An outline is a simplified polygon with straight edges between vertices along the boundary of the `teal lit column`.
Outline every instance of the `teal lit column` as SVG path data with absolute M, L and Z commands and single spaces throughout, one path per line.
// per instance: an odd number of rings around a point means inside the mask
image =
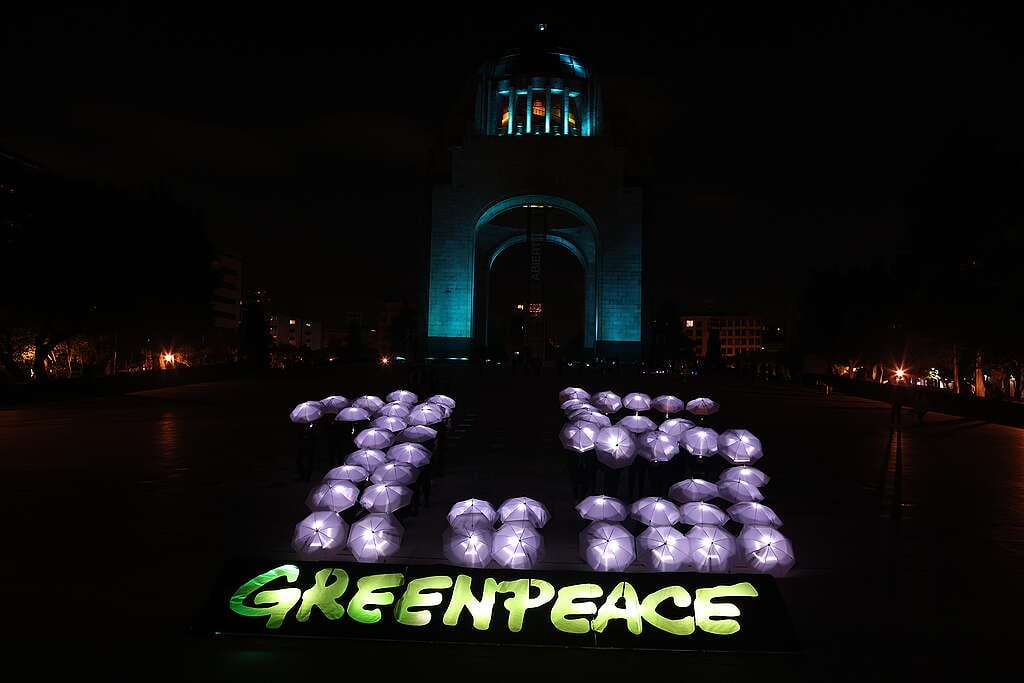
M 433 223 L 430 252 L 429 288 L 427 306 L 427 355 L 437 357 L 461 357 L 470 355 L 472 348 L 472 337 L 474 282 L 474 247 L 475 225 L 470 217 L 461 215 L 465 210 L 454 203 L 450 192 L 438 190 L 433 197 Z

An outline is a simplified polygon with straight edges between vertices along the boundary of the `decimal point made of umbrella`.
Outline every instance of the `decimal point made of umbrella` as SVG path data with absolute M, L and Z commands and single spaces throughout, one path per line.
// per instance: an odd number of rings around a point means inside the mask
M 690 561 L 690 550 L 689 541 L 681 531 L 672 526 L 649 526 L 636 536 L 637 559 L 643 564 L 655 571 L 664 572 L 674 572 L 681 571 Z

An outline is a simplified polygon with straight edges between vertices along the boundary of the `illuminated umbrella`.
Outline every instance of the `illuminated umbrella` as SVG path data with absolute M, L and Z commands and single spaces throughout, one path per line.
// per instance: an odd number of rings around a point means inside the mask
M 577 387 L 566 387 L 559 392 L 559 400 L 563 402 L 570 399 L 577 399 L 583 401 L 589 401 L 591 397 L 589 393 L 585 389 Z
M 780 517 L 768 506 L 756 501 L 741 501 L 730 506 L 725 510 L 731 519 L 743 525 L 753 525 L 777 527 L 784 525 Z
M 719 497 L 732 503 L 748 501 L 753 501 L 757 502 L 762 501 L 764 497 L 759 488 L 746 481 L 736 480 L 727 480 L 718 482 Z
M 401 442 L 389 447 L 386 452 L 386 459 L 391 462 L 404 463 L 416 467 L 424 467 L 431 461 L 432 455 L 431 450 L 419 443 L 407 442 Z
M 362 507 L 370 512 L 391 513 L 408 505 L 411 501 L 413 492 L 409 487 L 400 484 L 382 483 L 374 483 L 369 485 L 362 491 L 359 502 Z
M 679 412 L 685 409 L 685 404 L 683 400 L 673 395 L 659 395 L 652 400 L 652 407 L 658 412 L 668 415 Z
M 715 505 L 704 501 L 685 502 L 679 506 L 681 523 L 689 525 L 705 524 L 722 526 L 728 522 L 731 518 L 722 509 Z
M 629 515 L 629 511 L 624 502 L 617 498 L 601 494 L 588 496 L 575 505 L 575 509 L 583 519 L 594 521 L 608 521 L 619 522 L 625 520 Z
M 394 443 L 394 433 L 387 429 L 376 427 L 367 427 L 354 436 L 354 442 L 359 448 L 364 449 L 370 448 L 379 450 L 386 449 Z
M 335 512 L 328 510 L 321 510 L 312 512 L 295 525 L 291 545 L 292 549 L 304 559 L 314 559 L 332 555 L 338 550 L 344 547 L 349 529 L 348 524 Z
M 396 416 L 381 415 L 370 422 L 370 427 L 374 427 L 384 429 L 396 434 L 402 431 L 408 426 L 404 419 Z
M 491 519 L 485 514 L 478 512 L 471 512 L 467 511 L 456 515 L 451 519 L 449 525 L 450 527 L 465 530 L 486 530 L 492 532 L 494 531 L 494 525 Z
M 718 497 L 719 495 L 718 487 L 716 483 L 697 478 L 691 478 L 682 480 L 671 485 L 668 492 L 668 497 L 681 503 L 693 501 L 703 501 Z
M 411 425 L 407 427 L 398 435 L 398 439 L 403 442 L 426 443 L 437 438 L 437 431 L 432 427 L 425 425 Z
M 370 481 L 375 484 L 399 484 L 405 486 L 409 486 L 416 481 L 419 475 L 419 469 L 408 464 L 393 462 L 385 462 L 373 470 L 370 476 Z
M 687 451 L 696 456 L 700 457 L 704 457 L 715 454 L 718 449 L 718 433 L 711 428 L 698 426 L 683 433 L 680 443 Z
M 511 521 L 503 524 L 497 529 L 493 536 L 491 550 L 492 559 L 502 567 L 512 569 L 532 569 L 544 555 L 545 549 L 543 537 L 536 527 L 528 522 Z
M 324 412 L 322 404 L 318 401 L 308 401 L 297 404 L 290 413 L 290 418 L 293 423 L 308 424 L 316 421 L 323 417 Z
M 444 394 L 435 394 L 427 399 L 427 402 L 437 404 L 443 405 L 451 411 L 456 407 L 456 403 L 454 399 Z
M 673 459 L 680 451 L 680 447 L 676 439 L 666 433 L 656 429 L 645 433 L 640 437 L 641 442 L 645 444 L 646 448 L 639 451 L 639 455 L 652 462 L 667 462 Z
M 691 560 L 695 571 L 703 573 L 723 573 L 732 568 L 737 554 L 737 543 L 735 537 L 719 525 L 695 525 L 685 534 L 690 544 Z
M 591 405 L 585 401 L 578 398 L 571 398 L 564 401 L 560 404 L 560 409 L 567 414 L 579 408 Z
M 630 506 L 630 514 L 631 518 L 649 526 L 673 526 L 680 521 L 679 507 L 672 501 L 661 497 L 651 496 L 641 498 L 633 502 Z
M 762 457 L 763 453 L 760 440 L 748 430 L 742 429 L 730 429 L 721 433 L 718 438 L 718 451 L 720 455 L 733 464 L 753 463 Z
M 592 451 L 595 445 L 594 440 L 599 429 L 597 426 L 584 423 L 580 424 L 574 423 L 568 423 L 562 427 L 559 433 L 559 440 L 565 449 L 580 452 Z
M 574 415 L 572 418 L 573 423 L 582 422 L 592 424 L 598 428 L 610 426 L 612 425 L 611 419 L 606 415 L 596 410 L 587 410 Z
M 403 389 L 399 389 L 388 393 L 385 397 L 388 402 L 407 404 L 411 406 L 419 402 L 418 395 L 411 391 Z
M 408 415 L 410 411 L 410 406 L 401 402 L 390 402 L 384 404 L 377 412 L 378 416 L 396 417 L 404 420 Z
M 658 425 L 658 429 L 674 437 L 679 442 L 684 432 L 696 426 L 692 421 L 682 418 L 670 418 L 665 420 Z
M 502 523 L 515 522 L 529 522 L 539 529 L 543 527 L 550 519 L 550 513 L 544 504 L 530 497 L 515 497 L 504 500 L 497 509 L 498 518 Z
M 352 464 L 344 464 L 335 467 L 327 471 L 322 479 L 324 483 L 335 480 L 344 480 L 358 483 L 367 481 L 369 477 L 369 471 L 363 466 Z
M 375 413 L 384 405 L 385 401 L 379 397 L 374 395 L 362 395 L 352 401 L 352 406 L 362 408 L 367 411 L 367 413 L 371 415 Z
M 379 449 L 369 449 L 368 448 L 354 451 L 345 456 L 343 464 L 360 466 L 368 472 L 371 472 L 386 461 L 386 456 L 385 452 Z
M 620 396 L 609 390 L 604 390 L 592 396 L 591 401 L 599 410 L 607 414 L 615 413 L 622 408 L 622 402 Z
M 785 575 L 795 563 L 795 554 L 791 541 L 773 526 L 745 525 L 738 534 L 739 559 L 756 572 L 769 574 L 778 577 Z
M 352 433 L 355 433 L 357 423 L 364 421 L 369 421 L 371 416 L 367 410 L 363 408 L 355 406 L 349 406 L 339 411 L 335 417 L 335 421 L 351 423 L 352 427 Z
M 755 486 L 762 487 L 767 484 L 770 480 L 769 476 L 756 467 L 744 465 L 727 468 L 719 475 L 719 481 L 734 480 L 746 481 Z
M 447 515 L 448 524 L 453 524 L 453 521 L 456 517 L 465 513 L 476 513 L 483 514 L 493 525 L 498 519 L 498 513 L 490 502 L 486 500 L 473 498 L 470 498 L 456 502 L 452 505 Z
M 451 564 L 463 567 L 482 568 L 487 566 L 491 560 L 491 548 L 494 536 L 494 530 L 490 528 L 474 529 L 448 527 L 442 533 L 442 549 L 445 557 Z
M 410 411 L 406 419 L 407 423 L 411 426 L 418 425 L 431 425 L 439 423 L 444 420 L 446 415 L 443 407 L 438 404 L 426 402 L 415 405 Z
M 404 533 L 404 528 L 398 520 L 391 514 L 379 512 L 372 512 L 352 523 L 349 530 L 347 547 L 358 562 L 366 563 L 382 562 L 397 552 L 400 547 Z
M 624 428 L 635 434 L 640 434 L 646 432 L 657 430 L 658 425 L 649 418 L 645 416 L 636 414 L 638 415 L 627 415 L 618 420 L 616 425 Z
M 686 410 L 694 415 L 705 416 L 718 412 L 719 408 L 719 404 L 715 401 L 706 397 L 699 397 L 686 402 Z
M 320 483 L 311 490 L 306 500 L 307 507 L 312 511 L 323 510 L 328 510 L 339 513 L 350 508 L 356 504 L 360 495 L 360 488 L 356 483 L 346 480 L 337 479 Z
M 626 467 L 635 460 L 636 452 L 636 443 L 632 432 L 622 427 L 614 425 L 609 427 L 604 427 L 599 430 L 594 440 L 595 445 L 596 457 L 600 462 L 613 469 L 620 469 Z
M 607 521 L 594 521 L 579 534 L 579 550 L 586 563 L 595 571 L 623 571 L 636 559 L 635 540 L 631 533 L 621 524 Z
M 335 414 L 350 405 L 350 400 L 343 396 L 337 395 L 332 395 L 320 400 L 320 402 L 323 407 L 323 412 L 326 414 Z
M 652 399 L 647 393 L 631 392 L 622 397 L 621 401 L 622 407 L 633 410 L 637 413 L 651 409 L 652 404 Z
M 689 541 L 681 531 L 672 526 L 647 526 L 636 538 L 636 543 L 638 559 L 646 565 L 659 572 L 677 572 L 690 561 L 690 550 Z

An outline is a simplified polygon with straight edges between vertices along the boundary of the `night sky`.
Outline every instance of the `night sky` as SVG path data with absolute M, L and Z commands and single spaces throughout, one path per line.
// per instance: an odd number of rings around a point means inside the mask
M 349 4 L 279 6 L 218 4 L 217 8 L 182 5 L 34 12 L 26 6 L 8 11 L 3 26 L 5 75 L 0 148 L 30 158 L 56 173 L 134 188 L 159 188 L 204 212 L 215 245 L 244 255 L 248 285 L 268 289 L 283 309 L 332 322 L 345 310 L 371 310 L 386 300 L 419 299 L 429 227 L 429 189 L 446 168 L 448 145 L 464 130 L 474 71 L 483 60 L 500 54 L 537 20 L 547 21 L 567 45 L 589 62 L 602 87 L 610 130 L 629 150 L 629 169 L 648 178 L 648 207 L 661 227 L 647 236 L 650 303 L 673 298 L 684 306 L 765 307 L 779 303 L 797 289 L 810 268 L 890 258 L 913 258 L 922 236 L 949 228 L 980 230 L 1005 216 L 1022 174 L 1021 54 L 1016 18 L 975 2 L 953 11 L 902 3 L 823 3 L 810 9 L 766 2 L 762 9 L 713 1 L 674 6 L 674 14 L 662 15 L 664 5 L 567 18 L 564 12 L 525 15 L 407 9 L 351 10 Z

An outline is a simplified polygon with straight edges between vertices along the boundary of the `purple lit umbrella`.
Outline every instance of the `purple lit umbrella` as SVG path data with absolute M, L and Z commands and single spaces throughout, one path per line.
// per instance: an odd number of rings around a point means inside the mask
M 615 424 L 626 429 L 635 434 L 639 434 L 651 431 L 657 430 L 658 425 L 649 418 L 642 415 L 626 415 L 620 419 Z
M 482 514 L 489 520 L 492 525 L 498 520 L 498 513 L 490 502 L 483 499 L 470 498 L 454 503 L 449 510 L 447 517 L 449 524 L 453 524 L 453 521 L 456 517 L 465 513 L 477 513 Z
M 658 430 L 664 432 L 675 438 L 677 442 L 681 440 L 682 435 L 688 430 L 696 426 L 692 421 L 682 418 L 669 418 L 658 424 Z
M 641 435 L 640 438 L 647 448 L 640 450 L 638 454 L 651 462 L 667 462 L 673 459 L 680 451 L 680 447 L 676 439 L 666 433 L 659 430 L 652 430 Z
M 715 454 L 718 449 L 718 433 L 714 430 L 710 428 L 698 426 L 683 433 L 680 443 L 687 451 L 696 456 L 701 457 L 706 457 Z
M 379 449 L 360 449 L 347 454 L 342 464 L 353 465 L 361 467 L 368 472 L 371 472 L 386 461 L 386 455 L 384 451 Z
M 437 430 L 427 425 L 411 425 L 403 430 L 398 436 L 398 439 L 403 442 L 424 443 L 434 440 L 437 436 Z
M 568 414 L 577 409 L 589 405 L 589 404 L 582 400 L 577 398 L 571 398 L 560 403 L 560 408 L 564 413 Z
M 594 441 L 597 460 L 609 467 L 615 469 L 620 469 L 629 465 L 635 460 L 637 447 L 633 434 L 628 430 L 619 426 L 612 426 L 599 429 Z
M 327 471 L 322 479 L 324 483 L 334 480 L 344 480 L 358 483 L 367 481 L 369 477 L 369 471 L 363 466 L 352 464 L 344 464 L 335 467 Z
M 405 403 L 399 402 L 390 402 L 385 404 L 376 412 L 380 416 L 395 417 L 404 420 L 409 414 L 411 407 Z
M 722 509 L 715 505 L 704 501 L 694 502 L 687 502 L 680 505 L 680 519 L 681 523 L 689 525 L 706 524 L 722 526 L 728 522 L 731 518 Z
M 730 429 L 721 433 L 718 438 L 718 451 L 720 455 L 731 463 L 736 464 L 752 463 L 760 459 L 763 455 L 761 441 L 746 429 Z
M 370 476 L 370 481 L 375 484 L 397 484 L 405 486 L 409 486 L 415 482 L 419 475 L 419 469 L 408 464 L 393 462 L 385 462 L 374 469 Z
M 370 415 L 374 414 L 384 405 L 385 401 L 379 397 L 374 395 L 362 395 L 352 401 L 352 406 L 363 408 Z
M 540 530 L 550 519 L 550 513 L 545 505 L 539 501 L 529 497 L 512 497 L 502 502 L 497 509 L 498 518 L 502 523 L 515 522 L 528 522 Z
M 619 411 L 622 407 L 621 397 L 608 389 L 597 393 L 591 397 L 591 401 L 598 409 L 606 414 L 611 414 Z
M 388 402 L 395 402 L 404 404 L 413 405 L 419 402 L 418 395 L 411 391 L 402 389 L 398 389 L 388 393 L 385 397 Z
M 652 405 L 652 399 L 647 393 L 631 392 L 622 397 L 621 401 L 622 407 L 639 413 L 650 409 Z
M 493 532 L 495 528 L 493 522 L 484 513 L 467 511 L 456 515 L 451 519 L 449 525 L 450 527 L 465 530 L 484 530 Z
M 532 569 L 542 558 L 545 551 L 544 539 L 536 527 L 529 522 L 511 521 L 501 525 L 494 534 L 491 547 L 491 555 L 493 560 L 502 567 L 510 569 Z
M 402 431 L 408 426 L 404 419 L 396 416 L 381 415 L 370 422 L 370 427 L 374 427 L 384 429 L 396 434 Z
M 573 423 L 585 422 L 593 425 L 599 428 L 610 426 L 612 425 L 611 419 L 607 415 L 595 410 L 586 410 L 578 413 L 574 413 L 572 417 Z
M 314 422 L 320 419 L 324 414 L 323 405 L 318 401 L 308 401 L 297 404 L 290 413 L 290 420 L 295 423 L 306 424 Z
M 690 544 L 691 560 L 695 571 L 703 573 L 726 573 L 733 567 L 737 552 L 737 543 L 735 537 L 719 525 L 695 525 L 685 534 Z
M 347 480 L 337 479 L 318 484 L 310 492 L 306 500 L 307 507 L 312 511 L 327 510 L 339 513 L 350 508 L 356 504 L 360 495 L 360 488 L 356 483 Z
M 719 497 L 732 503 L 751 501 L 757 502 L 762 501 L 764 497 L 759 488 L 746 481 L 736 480 L 727 480 L 718 482 Z
M 565 449 L 580 452 L 586 452 L 594 449 L 595 445 L 594 439 L 595 439 L 599 430 L 597 426 L 584 423 L 570 423 L 563 426 L 559 434 L 559 440 Z
M 636 536 L 637 557 L 644 564 L 659 572 L 678 572 L 690 561 L 690 552 L 689 541 L 681 531 L 672 526 L 662 525 L 658 526 L 648 526 Z
M 635 541 L 633 536 L 623 525 L 614 522 L 596 521 L 586 527 L 579 535 L 579 549 L 583 558 L 593 571 L 624 571 L 636 558 Z
M 652 496 L 640 498 L 630 505 L 630 517 L 649 526 L 672 526 L 680 522 L 680 513 L 677 504 L 666 498 Z
M 435 394 L 427 399 L 428 403 L 442 404 L 451 411 L 456 407 L 456 403 L 454 399 L 449 396 L 442 394 Z
M 371 417 L 368 411 L 363 408 L 355 406 L 349 406 L 339 411 L 335 417 L 335 421 L 351 423 L 352 427 L 352 433 L 355 434 L 356 427 L 357 423 L 364 421 L 369 421 Z
M 490 528 L 476 529 L 453 527 L 448 527 L 442 533 L 442 548 L 444 556 L 451 564 L 462 567 L 481 568 L 485 567 L 491 562 L 491 549 L 495 531 Z
M 446 415 L 444 407 L 438 404 L 426 402 L 424 403 L 416 404 L 410 411 L 405 419 L 410 426 L 421 425 L 431 425 L 440 423 L 445 419 Z
M 735 480 L 746 481 L 751 484 L 758 487 L 762 487 L 767 484 L 770 480 L 769 476 L 759 469 L 755 467 L 747 465 L 741 465 L 728 468 L 722 471 L 719 477 L 719 481 Z
M 323 407 L 323 412 L 326 414 L 337 414 L 340 410 L 349 406 L 351 402 L 348 398 L 338 395 L 332 395 L 320 400 Z
M 705 416 L 718 412 L 719 408 L 719 404 L 715 401 L 706 397 L 699 397 L 691 400 L 686 403 L 686 410 L 694 415 Z
M 769 574 L 778 577 L 784 576 L 795 563 L 795 555 L 791 541 L 777 529 L 771 526 L 745 525 L 738 534 L 739 559 L 756 572 Z
M 349 528 L 347 523 L 335 512 L 328 510 L 320 510 L 312 512 L 300 521 L 294 528 L 291 544 L 292 549 L 303 559 L 315 559 L 332 556 L 340 549 L 344 547 Z
M 430 463 L 432 456 L 431 450 L 419 443 L 407 442 L 402 442 L 389 447 L 386 452 L 386 457 L 388 461 L 407 464 L 416 467 L 423 467 Z
M 601 494 L 588 496 L 575 505 L 575 509 L 582 519 L 594 521 L 606 521 L 621 522 L 629 516 L 629 511 L 624 502 L 617 498 Z
M 398 520 L 391 514 L 380 512 L 372 512 L 352 523 L 349 530 L 347 547 L 357 561 L 363 563 L 372 563 L 383 562 L 399 550 L 404 533 L 404 528 Z
M 670 414 L 676 413 L 685 409 L 685 404 L 683 400 L 673 395 L 659 395 L 652 400 L 652 407 L 658 412 L 666 415 L 666 417 Z
M 584 401 L 589 401 L 591 397 L 589 393 L 585 389 L 577 387 L 566 387 L 559 392 L 559 400 L 563 402 L 572 399 L 576 399 Z
M 725 510 L 732 520 L 743 525 L 769 526 L 778 528 L 784 525 L 780 517 L 768 506 L 756 501 L 742 501 L 731 505 Z
M 388 448 L 394 443 L 394 433 L 390 430 L 378 427 L 368 427 L 356 434 L 354 438 L 354 442 L 359 448 L 366 449 L 370 448 L 381 450 Z
M 400 484 L 382 483 L 373 483 L 364 488 L 358 502 L 362 507 L 370 512 L 391 513 L 408 505 L 411 501 L 413 491 L 408 487 Z
M 692 478 L 679 481 L 671 485 L 668 492 L 668 497 L 680 503 L 709 500 L 719 496 L 718 487 L 716 483 L 697 478 Z

